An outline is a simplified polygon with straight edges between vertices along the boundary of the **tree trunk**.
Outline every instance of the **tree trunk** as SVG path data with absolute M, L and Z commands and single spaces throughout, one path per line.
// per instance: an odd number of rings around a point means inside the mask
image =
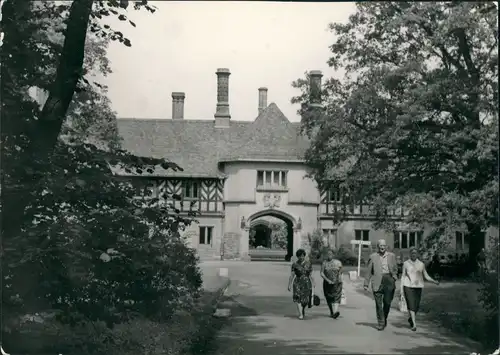
M 85 52 L 85 45 L 87 30 L 93 3 L 93 0 L 74 0 L 71 6 L 66 28 L 64 43 L 57 70 L 55 79 L 50 90 L 48 98 L 42 110 L 41 115 L 37 122 L 37 130 L 31 139 L 32 145 L 39 157 L 49 156 L 56 145 L 68 108 L 71 102 L 78 82 L 81 77 Z
M 467 223 L 468 232 L 469 248 L 469 263 L 470 271 L 476 271 L 478 267 L 477 265 L 476 258 L 481 250 L 485 245 L 485 234 L 482 230 L 482 226 L 472 223 Z

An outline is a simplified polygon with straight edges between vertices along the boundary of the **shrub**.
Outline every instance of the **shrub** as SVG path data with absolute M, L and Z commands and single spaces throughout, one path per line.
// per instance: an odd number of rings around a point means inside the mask
M 357 255 L 350 249 L 342 246 L 337 250 L 335 252 L 335 258 L 336 258 L 341 261 L 343 265 L 350 266 L 357 265 Z
M 138 189 L 144 190 L 144 178 L 132 180 L 114 176 L 108 167 L 108 154 L 88 145 L 74 147 L 62 144 L 49 163 L 39 184 L 33 186 L 33 194 L 37 196 L 37 203 L 28 207 L 25 214 L 27 218 L 21 236 L 3 241 L 7 251 L 5 261 L 3 301 L 10 301 L 7 308 L 14 309 L 19 313 L 34 305 L 39 309 L 44 307 L 59 310 L 58 321 L 75 326 L 92 322 L 102 321 L 109 327 L 141 316 L 150 319 L 168 319 L 177 309 L 190 308 L 201 287 L 201 276 L 195 251 L 185 245 L 179 231 L 191 222 L 191 218 L 183 218 L 171 203 L 155 198 L 136 198 Z M 22 277 L 31 272 L 35 274 L 34 280 L 40 285 L 36 289 L 23 287 L 26 282 Z M 134 159 L 125 153 L 113 153 L 127 164 Z M 144 164 L 139 162 L 140 168 L 134 169 L 140 172 Z
M 274 249 L 279 249 L 284 250 L 287 248 L 288 238 L 288 233 L 287 226 L 288 225 L 284 224 L 273 223 L 271 226 L 272 231 L 271 234 L 271 248 Z
M 311 258 L 311 260 L 317 260 L 321 258 L 324 247 L 323 235 L 319 229 L 315 229 L 312 234 L 308 234 L 307 239 L 309 243 Z
M 498 347 L 497 341 L 499 332 L 499 311 L 498 298 L 499 286 L 498 243 L 497 241 L 487 253 L 487 258 L 490 265 L 490 269 L 488 272 L 480 274 L 479 281 L 480 281 L 479 292 L 479 301 L 485 310 L 486 312 L 486 317 L 484 329 L 486 333 L 484 337 L 487 341 L 485 345 L 492 348 L 492 349 Z

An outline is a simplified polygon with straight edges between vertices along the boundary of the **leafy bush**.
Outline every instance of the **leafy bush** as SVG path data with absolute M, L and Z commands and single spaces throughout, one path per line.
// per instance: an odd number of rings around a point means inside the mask
M 287 248 L 288 238 L 288 234 L 287 225 L 285 224 L 272 223 L 271 226 L 272 231 L 271 234 L 271 248 L 274 249 L 279 249 L 284 250 Z
M 36 204 L 28 206 L 22 233 L 17 237 L 4 240 L 6 269 L 3 275 L 5 290 L 2 295 L 10 311 L 18 314 L 29 310 L 29 306 L 59 310 L 58 321 L 74 326 L 102 320 L 109 327 L 141 316 L 151 319 L 169 319 L 177 309 L 189 309 L 197 296 L 202 284 L 195 251 L 185 245 L 179 231 L 191 222 L 191 218 L 182 218 L 172 204 L 159 199 L 136 198 L 144 180 L 129 180 L 113 175 L 108 165 L 110 156 L 116 158 L 130 170 L 142 172 L 147 166 L 147 162 L 122 152 L 106 153 L 88 145 L 77 146 L 60 145 L 45 170 L 39 184 L 32 186 L 32 194 L 38 196 Z M 23 277 L 31 273 L 35 276 L 29 281 L 37 282 L 39 287 L 33 289 Z
M 321 258 L 324 247 L 323 235 L 319 229 L 315 229 L 311 235 L 310 232 L 307 236 L 307 239 L 309 243 L 311 260 L 317 260 Z
M 334 254 L 336 258 L 342 262 L 342 264 L 348 266 L 357 265 L 357 255 L 350 249 L 342 246 L 337 250 L 336 250 Z
M 498 347 L 497 341 L 499 332 L 499 314 L 498 303 L 499 281 L 498 248 L 498 242 L 496 242 L 491 249 L 487 252 L 487 256 L 490 266 L 489 272 L 480 274 L 479 301 L 485 310 L 486 312 L 486 317 L 484 329 L 486 333 L 484 338 L 489 340 L 485 345 L 491 347 L 492 349 Z

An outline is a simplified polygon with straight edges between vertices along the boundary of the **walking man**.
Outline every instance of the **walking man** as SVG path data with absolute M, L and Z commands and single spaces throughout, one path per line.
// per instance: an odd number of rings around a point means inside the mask
M 392 253 L 387 251 L 386 241 L 382 239 L 377 242 L 378 252 L 371 254 L 369 260 L 367 267 L 367 275 L 365 276 L 364 289 L 367 291 L 371 280 L 371 285 L 374 296 L 376 308 L 376 312 L 378 323 L 377 330 L 381 331 L 384 330 L 387 325 L 387 320 L 391 305 L 395 292 L 395 282 L 397 278 L 397 271 L 398 273 L 396 256 Z

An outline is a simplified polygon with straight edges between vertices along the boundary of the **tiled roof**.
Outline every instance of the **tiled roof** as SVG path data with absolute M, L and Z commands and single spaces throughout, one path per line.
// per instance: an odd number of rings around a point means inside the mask
M 300 134 L 300 123 L 292 123 L 283 114 L 276 104 L 272 103 L 258 115 L 255 121 L 238 121 L 230 120 L 229 128 L 215 128 L 214 120 L 162 119 L 118 119 L 118 131 L 123 140 L 121 147 L 135 155 L 169 159 L 183 168 L 184 172 L 173 172 L 157 169 L 153 175 L 162 176 L 183 176 L 214 177 L 223 176 L 218 166 L 219 162 L 233 160 L 302 160 L 308 142 Z

